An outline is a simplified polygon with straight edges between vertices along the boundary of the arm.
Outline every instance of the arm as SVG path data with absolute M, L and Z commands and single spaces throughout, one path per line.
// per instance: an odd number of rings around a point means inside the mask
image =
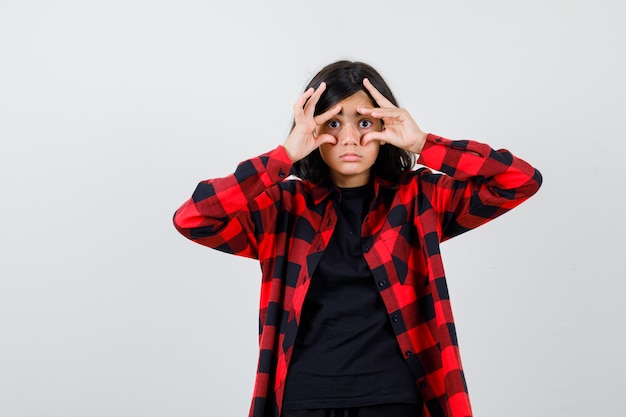
M 293 163 L 303 158 L 323 143 L 337 141 L 330 135 L 318 135 L 314 133 L 319 125 L 324 124 L 341 110 L 341 106 L 335 106 L 319 115 L 314 117 L 315 107 L 326 86 L 324 82 L 317 89 L 311 88 L 304 92 L 294 105 L 294 114 L 295 126 L 283 145 L 264 155 L 242 162 L 233 174 L 223 178 L 211 179 L 199 183 L 191 198 L 182 205 L 174 214 L 174 225 L 178 231 L 186 237 L 196 242 L 225 252 L 253 258 L 258 258 L 258 235 L 269 230 L 276 215 L 276 204 L 271 203 L 280 199 L 279 190 L 275 187 L 276 195 L 270 195 L 269 188 L 287 178 Z M 268 198 L 259 205 L 257 198 L 265 192 Z
M 267 217 L 267 211 L 276 209 L 274 205 L 259 207 L 254 203 L 255 199 L 269 188 L 283 180 L 288 174 L 291 167 L 291 162 L 283 146 L 279 147 L 258 157 L 240 163 L 234 173 L 223 178 L 210 179 L 199 183 L 191 197 L 175 212 L 173 220 L 175 228 L 184 236 L 200 244 L 229 253 L 254 258 L 258 257 L 258 246 L 253 217 Z
M 485 144 L 473 141 L 453 141 L 429 134 L 422 131 L 406 109 L 398 108 L 381 94 L 366 78 L 363 83 L 381 108 L 364 108 L 358 110 L 363 114 L 382 119 L 385 127 L 384 131 L 368 133 L 362 140 L 366 143 L 375 139 L 419 154 L 418 163 L 448 175 L 433 174 L 427 170 L 421 171 L 421 186 L 420 191 L 440 217 L 442 241 L 483 224 L 502 214 L 521 203 L 537 192 L 543 180 L 539 171 L 506 150 L 495 150 Z
M 417 162 L 448 175 L 434 174 L 424 171 L 421 191 L 426 195 L 434 210 L 439 214 L 442 227 L 441 239 L 445 240 L 483 224 L 507 212 L 535 194 L 541 186 L 542 177 L 539 171 L 526 162 L 505 150 L 495 150 L 485 144 L 474 141 L 453 141 L 429 134 L 424 144 Z

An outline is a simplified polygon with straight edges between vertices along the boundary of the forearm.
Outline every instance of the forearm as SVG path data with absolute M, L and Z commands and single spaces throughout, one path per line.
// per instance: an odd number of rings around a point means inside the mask
M 429 134 L 418 159 L 418 163 L 446 174 L 456 179 L 464 181 L 474 179 L 478 179 L 492 189 L 498 196 L 502 196 L 508 189 L 508 196 L 517 199 L 527 199 L 538 191 L 542 182 L 542 176 L 538 170 L 525 161 L 506 150 L 495 150 L 486 144 L 469 140 L 455 141 Z
M 219 234 L 231 234 L 224 239 L 232 240 L 234 234 L 251 234 L 252 230 L 247 230 L 249 211 L 254 199 L 273 185 L 280 182 L 287 177 L 292 164 L 281 146 L 267 153 L 240 163 L 234 173 L 225 177 L 206 180 L 199 183 L 190 199 L 183 203 L 175 213 L 173 221 L 176 228 L 181 234 L 193 240 L 206 239 Z M 232 226 L 228 229 L 229 221 L 239 216 L 239 227 Z M 208 246 L 214 246 L 213 241 L 201 241 Z

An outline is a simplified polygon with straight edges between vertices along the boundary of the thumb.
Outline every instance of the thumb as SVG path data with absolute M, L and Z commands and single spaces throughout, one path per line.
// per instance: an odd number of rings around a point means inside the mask
M 386 143 L 387 139 L 386 135 L 382 132 L 369 132 L 362 137 L 361 141 L 363 146 L 364 146 L 373 141 L 377 140 L 381 142 L 381 145 Z
M 335 144 L 337 143 L 337 139 L 332 135 L 328 134 L 322 134 L 316 137 L 316 146 L 318 147 L 325 143 Z

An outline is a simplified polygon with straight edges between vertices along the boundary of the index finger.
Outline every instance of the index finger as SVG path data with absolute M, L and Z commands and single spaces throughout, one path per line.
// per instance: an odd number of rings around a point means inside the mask
M 304 107 L 305 113 L 313 114 L 320 98 L 322 94 L 326 89 L 326 82 L 321 82 L 318 87 L 308 99 Z
M 336 104 L 336 105 L 327 110 L 321 114 L 318 114 L 320 115 L 314 117 L 314 120 L 317 125 L 320 125 L 325 123 L 340 112 L 342 110 L 342 106 L 340 104 Z
M 392 102 L 387 99 L 384 95 L 379 92 L 367 78 L 363 78 L 363 84 L 375 100 L 377 104 L 381 107 L 396 107 Z
M 312 87 L 308 89 L 302 94 L 294 105 L 294 113 L 297 115 L 304 113 L 304 107 L 306 103 L 313 94 L 314 94 L 315 91 Z

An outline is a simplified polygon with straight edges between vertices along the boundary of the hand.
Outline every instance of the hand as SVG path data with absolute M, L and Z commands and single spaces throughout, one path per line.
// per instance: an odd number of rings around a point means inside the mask
M 380 107 L 378 108 L 359 108 L 357 112 L 366 115 L 383 120 L 383 130 L 379 132 L 371 132 L 366 134 L 362 139 L 363 146 L 374 140 L 379 140 L 381 144 L 388 143 L 400 148 L 419 154 L 421 152 L 426 140 L 427 134 L 422 131 L 406 109 L 398 108 L 386 98 L 365 78 L 363 84 Z
M 341 111 L 341 105 L 336 105 L 320 115 L 314 116 L 315 108 L 320 97 L 327 87 L 323 81 L 316 90 L 312 87 L 303 93 L 294 106 L 294 115 L 295 125 L 290 134 L 283 145 L 291 161 L 295 162 L 304 158 L 324 143 L 328 143 L 337 144 L 337 139 L 329 134 L 323 134 L 317 135 L 317 127 L 324 124 Z

